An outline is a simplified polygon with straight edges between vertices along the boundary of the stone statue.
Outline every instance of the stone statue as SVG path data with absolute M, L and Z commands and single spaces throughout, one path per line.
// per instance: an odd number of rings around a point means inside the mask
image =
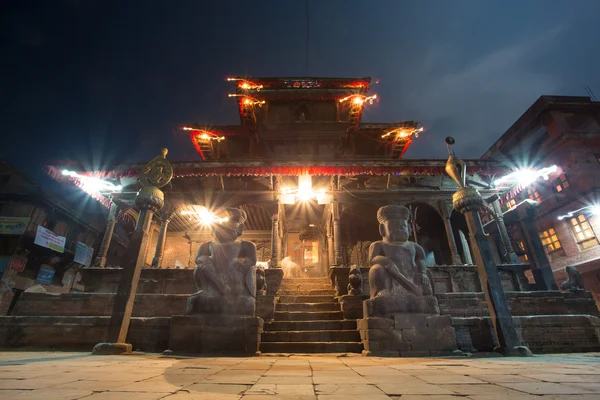
M 353 265 L 350 270 L 349 275 L 348 294 L 353 295 L 358 295 L 362 294 L 362 276 L 361 271 L 359 266 Z
M 383 240 L 372 243 L 369 250 L 369 256 L 371 267 L 369 274 L 370 294 L 372 298 L 390 295 L 405 295 L 428 296 L 432 294 L 432 288 L 427 274 L 427 268 L 425 264 L 425 253 L 422 247 L 416 243 L 408 241 L 409 233 L 408 221 L 409 215 L 409 208 L 397 205 L 388 205 L 380 208 L 377 213 L 377 218 L 379 222 L 379 229 Z
M 584 286 L 583 277 L 581 273 L 573 266 L 566 266 L 565 269 L 567 280 L 561 283 L 561 289 L 565 290 L 576 291 L 581 291 L 585 290 Z
M 263 296 L 266 295 L 267 291 L 267 286 L 265 274 L 265 270 L 263 266 L 257 266 L 256 269 L 256 286 L 257 296 L 259 295 Z
M 235 241 L 242 233 L 246 215 L 244 211 L 236 208 L 228 208 L 223 222 L 212 224 L 212 230 L 214 241 L 205 243 L 200 246 L 195 258 L 196 266 L 194 272 L 194 279 L 197 285 L 198 291 L 188 298 L 186 311 L 187 315 L 208 314 L 221 314 L 254 316 L 255 310 L 256 286 L 256 248 L 253 243 L 245 241 Z

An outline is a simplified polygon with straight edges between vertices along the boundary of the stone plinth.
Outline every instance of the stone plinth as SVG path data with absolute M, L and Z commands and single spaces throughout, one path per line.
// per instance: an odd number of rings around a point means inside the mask
M 395 314 L 390 318 L 371 317 L 359 320 L 357 325 L 366 354 L 378 356 L 399 356 L 403 357 L 420 356 L 438 356 L 449 355 L 457 349 L 456 337 L 451 317 L 432 314 L 414 313 L 416 314 Z
M 76 350 L 89 350 L 97 343 L 106 338 L 110 317 L 76 317 L 54 316 L 10 316 L 8 317 L 0 317 L 0 346 L 5 347 L 21 347 L 45 349 Z M 139 350 L 149 352 L 161 352 L 167 349 L 169 341 L 169 330 L 170 318 L 165 317 L 161 318 L 132 318 L 126 341 L 132 345 L 133 350 Z
M 370 297 L 367 295 L 344 295 L 339 298 L 339 302 L 344 319 L 363 319 L 363 301 L 367 300 Z
M 436 297 L 432 296 L 423 296 L 409 295 L 395 296 L 380 296 L 363 301 L 363 314 L 365 318 L 374 317 L 381 317 L 388 318 L 395 314 L 411 314 L 415 313 L 424 314 L 435 314 L 439 315 L 439 309 Z
M 534 353 L 563 353 L 586 352 L 596 352 L 600 350 L 600 318 L 587 315 L 540 315 L 538 316 L 518 316 L 513 319 L 520 345 L 526 346 Z M 490 317 L 468 317 L 466 318 L 453 318 L 458 348 L 465 351 L 491 352 L 496 345 Z
M 259 317 L 203 314 L 205 315 L 173 316 L 170 324 L 169 349 L 176 353 L 196 354 L 235 355 L 255 355 L 259 350 L 260 340 L 263 327 L 263 320 Z
M 143 268 L 140 275 L 137 293 L 156 294 L 191 294 L 195 292 L 196 288 L 193 277 L 193 269 L 159 268 L 161 269 L 149 268 Z M 122 274 L 122 268 L 83 268 L 80 273 L 85 292 L 108 293 L 116 293 L 119 281 Z
M 276 296 L 265 295 L 263 296 L 259 295 L 256 299 L 256 311 L 255 315 L 261 318 L 265 321 L 269 321 L 274 319 L 275 311 L 275 307 L 277 302 L 276 300 Z
M 283 278 L 283 270 L 280 268 L 269 268 L 265 270 L 265 279 L 267 286 L 267 296 L 273 296 L 277 295 L 281 282 Z

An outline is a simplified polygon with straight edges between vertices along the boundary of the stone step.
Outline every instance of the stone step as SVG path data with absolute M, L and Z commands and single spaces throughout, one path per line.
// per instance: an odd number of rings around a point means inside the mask
M 362 343 L 358 342 L 264 342 L 260 344 L 260 352 L 267 353 L 361 353 L 363 349 Z
M 340 305 L 336 303 L 331 302 L 327 303 L 280 303 L 282 302 L 276 304 L 276 311 L 302 311 L 306 312 L 329 311 L 340 311 Z
M 281 296 L 307 296 L 305 295 L 314 296 L 331 296 L 331 297 L 335 296 L 335 290 L 331 289 L 296 289 L 292 290 L 288 289 L 282 289 L 280 288 L 277 294 Z
M 317 296 L 303 295 L 299 296 L 287 295 L 279 296 L 279 302 L 282 303 L 327 303 L 325 302 L 331 303 L 336 303 L 334 296 Z
M 290 282 L 297 283 L 295 282 L 304 283 L 316 282 L 323 283 L 327 283 L 331 282 L 329 277 L 311 278 L 288 278 L 284 277 L 282 281 L 282 283 L 286 283 Z
M 274 321 L 304 321 L 327 320 L 339 320 L 343 319 L 342 313 L 339 311 L 327 311 L 313 312 L 291 311 L 276 311 Z
M 271 331 L 263 332 L 261 338 L 261 342 L 360 342 L 360 333 L 356 330 L 318 330 L 314 331 Z
M 357 330 L 357 322 L 354 320 L 314 320 L 312 321 L 269 321 L 264 323 L 263 331 L 304 331 L 327 330 Z
M 281 284 L 280 287 L 280 291 L 281 289 L 288 290 L 311 290 L 334 289 L 328 284 Z

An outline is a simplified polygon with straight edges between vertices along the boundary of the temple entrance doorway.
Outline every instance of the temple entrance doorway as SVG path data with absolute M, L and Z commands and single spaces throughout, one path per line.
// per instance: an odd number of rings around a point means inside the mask
M 426 255 L 426 265 L 447 265 L 451 264 L 451 254 L 443 220 L 438 211 L 430 205 L 424 202 L 411 202 L 405 205 L 411 212 L 411 218 L 409 222 L 410 228 L 410 235 L 409 240 L 413 241 L 421 245 L 425 251 Z

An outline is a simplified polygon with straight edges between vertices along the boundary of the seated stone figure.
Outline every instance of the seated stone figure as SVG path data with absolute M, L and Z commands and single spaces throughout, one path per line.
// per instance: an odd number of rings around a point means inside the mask
M 382 314 L 398 312 L 439 313 L 436 300 L 432 295 L 432 288 L 427 273 L 427 268 L 425 264 L 425 252 L 419 244 L 408 241 L 409 233 L 408 219 L 409 211 L 406 207 L 395 205 L 390 205 L 379 208 L 377 215 L 380 233 L 383 240 L 372 243 L 369 250 L 369 258 L 371 265 L 369 273 L 370 297 L 368 304 L 373 314 Z
M 214 241 L 201 244 L 196 256 L 196 266 L 194 272 L 194 279 L 197 285 L 198 291 L 188 298 L 186 311 L 187 315 L 208 314 L 220 314 L 254 316 L 255 312 L 256 284 L 256 246 L 250 242 L 236 240 L 242 233 L 246 215 L 244 211 L 234 208 L 225 209 L 227 221 L 213 224 L 212 229 Z
M 581 273 L 573 266 L 567 266 L 565 269 L 567 280 L 561 283 L 561 289 L 565 290 L 574 291 L 585 291 L 583 277 Z

